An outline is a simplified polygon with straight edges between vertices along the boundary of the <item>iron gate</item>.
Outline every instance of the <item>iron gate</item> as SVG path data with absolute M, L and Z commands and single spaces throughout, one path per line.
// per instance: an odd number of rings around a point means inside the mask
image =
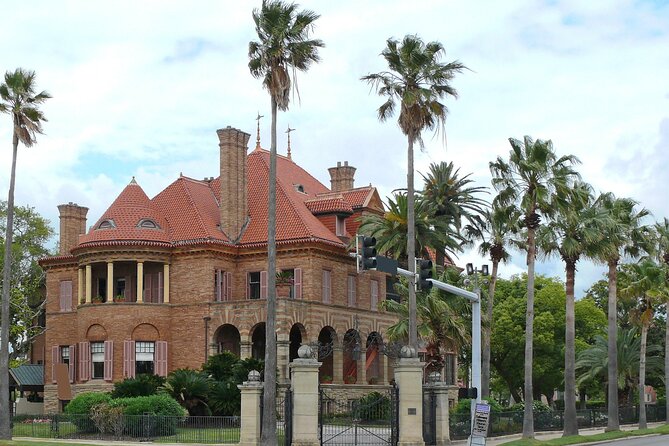
M 423 438 L 426 446 L 436 445 L 436 393 L 431 389 L 427 388 L 423 388 Z
M 292 442 L 292 415 L 293 401 L 291 388 L 290 387 L 285 390 L 285 392 L 277 391 L 276 400 L 276 414 L 277 426 L 276 430 L 277 438 L 277 444 L 286 446 L 290 446 Z M 260 419 L 262 420 L 264 408 L 264 395 L 261 395 L 260 404 Z M 262 432 L 262 422 L 261 423 L 261 434 Z
M 359 398 L 350 398 L 346 393 L 346 389 L 326 388 L 320 387 L 319 398 L 319 424 L 320 444 L 329 446 L 342 445 L 387 445 L 396 446 L 399 438 L 398 425 L 398 388 L 394 386 L 372 392 Z

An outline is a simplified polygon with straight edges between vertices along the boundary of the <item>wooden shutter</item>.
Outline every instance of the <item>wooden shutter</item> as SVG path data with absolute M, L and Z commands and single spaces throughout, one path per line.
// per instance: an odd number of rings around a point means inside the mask
M 378 303 L 378 298 L 379 284 L 377 280 L 371 280 L 370 283 L 370 296 L 371 294 L 370 302 L 371 310 L 373 311 L 377 311 Z
M 356 280 L 355 276 L 349 275 L 348 278 L 348 305 L 351 306 L 355 306 L 356 302 Z
M 106 381 L 113 381 L 113 341 L 104 341 L 104 366 L 103 379 Z
M 60 361 L 60 359 L 59 354 L 60 350 L 59 346 L 53 346 L 52 349 L 52 365 L 51 369 L 52 383 L 55 384 L 56 382 L 56 378 L 55 367 Z
M 295 268 L 294 271 L 294 298 L 297 299 L 302 299 L 302 269 L 300 268 Z
M 155 365 L 156 375 L 164 377 L 167 376 L 167 361 L 168 357 L 167 346 L 167 341 L 155 341 Z
M 156 287 L 154 287 L 154 290 L 157 290 L 157 296 L 155 296 L 154 301 L 158 303 L 163 303 L 164 301 L 164 287 L 163 272 L 159 272 L 155 275 L 157 282 Z
M 72 280 L 60 281 L 60 311 L 66 312 L 67 311 L 72 311 Z
M 76 365 L 77 365 L 76 361 L 77 357 L 76 352 L 76 345 L 69 345 L 69 357 L 68 372 L 70 383 L 74 383 L 76 378 Z
M 91 370 L 90 355 L 91 355 L 89 342 L 80 342 L 78 350 L 79 350 L 79 377 L 80 381 L 85 382 L 89 380 L 91 375 Z
M 129 340 L 131 341 L 126 340 L 124 343 L 123 369 L 123 378 L 135 378 L 135 341 Z
M 225 272 L 225 279 L 224 300 L 228 301 L 232 299 L 232 273 L 230 272 Z
M 222 299 L 222 292 L 223 292 L 221 288 L 221 277 L 222 271 L 217 269 L 215 271 L 215 301 L 221 301 Z
M 331 272 L 328 270 L 323 270 L 322 279 L 322 298 L 324 303 L 331 303 Z
M 268 276 L 267 271 L 261 271 L 260 274 L 260 298 L 265 300 L 268 296 Z
M 151 289 L 152 287 L 151 274 L 144 274 L 144 278 L 143 285 L 144 283 L 143 297 L 143 301 L 146 302 L 151 302 Z

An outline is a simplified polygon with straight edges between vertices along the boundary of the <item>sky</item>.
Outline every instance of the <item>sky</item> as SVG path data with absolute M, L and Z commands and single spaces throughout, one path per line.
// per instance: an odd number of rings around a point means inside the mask
M 416 172 L 426 172 L 431 162 L 451 161 L 481 186 L 490 186 L 489 162 L 510 152 L 509 137 L 551 139 L 558 155 L 574 154 L 581 160 L 580 173 L 598 191 L 636 198 L 658 220 L 669 215 L 666 193 L 669 164 L 669 1 L 555 1 L 507 0 L 503 2 L 418 0 L 304 1 L 299 6 L 320 13 L 313 36 L 325 41 L 320 63 L 296 77 L 299 95 L 292 98 L 289 111 L 278 114 L 278 153 L 286 153 L 286 128 L 291 127 L 292 159 L 329 187 L 328 168 L 343 160 L 356 167 L 356 186 L 374 184 L 383 198 L 406 185 L 406 140 L 394 121 L 379 122 L 375 111 L 384 101 L 359 78 L 387 68 L 380 54 L 388 39 L 417 33 L 424 41 L 440 41 L 447 50 L 443 62 L 458 60 L 469 68 L 451 81 L 459 97 L 447 99 L 446 139 L 425 133 L 425 150 L 416 152 Z M 19 147 L 15 203 L 32 206 L 58 229 L 57 205 L 71 201 L 90 208 L 88 223 L 93 224 L 134 176 L 151 198 L 181 175 L 199 179 L 218 175 L 218 141 L 214 130 L 230 125 L 252 134 L 250 146 L 254 146 L 257 113 L 266 116 L 259 122 L 262 146 L 269 149 L 270 99 L 248 69 L 248 42 L 256 39 L 251 13 L 261 1 L 32 1 L 6 5 L 0 35 L 0 70 L 4 72 L 20 67 L 36 71 L 38 90 L 46 90 L 54 97 L 42 106 L 48 121 L 34 148 Z M 0 187 L 0 197 L 7 197 L 11 158 L 11 123 L 8 115 L 0 118 Z M 577 297 L 605 272 L 605 266 L 581 261 L 576 278 Z M 525 256 L 517 252 L 499 271 L 504 277 L 525 271 Z M 558 258 L 538 263 L 536 272 L 563 278 L 565 269 Z M 457 264 L 487 262 L 469 250 L 456 259 Z M 417 188 L 423 179 L 416 174 Z

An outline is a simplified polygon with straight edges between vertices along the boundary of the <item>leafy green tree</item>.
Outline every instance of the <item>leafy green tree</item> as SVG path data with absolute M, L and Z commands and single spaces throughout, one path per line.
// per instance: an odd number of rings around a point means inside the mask
M 498 204 L 504 206 L 515 204 L 524 216 L 524 225 L 527 232 L 526 245 L 528 270 L 526 316 L 526 340 L 524 360 L 524 399 L 526 403 L 531 403 L 533 396 L 533 353 L 534 323 L 534 286 L 536 247 L 535 241 L 536 231 L 540 224 L 542 215 L 550 217 L 562 205 L 571 185 L 579 176 L 572 166 L 580 161 L 572 155 L 558 157 L 555 153 L 551 141 L 534 140 L 526 135 L 523 141 L 510 138 L 511 149 L 508 162 L 500 157 L 489 165 L 493 176 L 492 183 L 498 194 L 495 199 Z M 526 404 L 523 422 L 523 438 L 534 438 L 534 422 L 531 404 Z
M 576 333 L 575 344 L 575 348 L 576 358 L 583 351 L 589 348 L 594 344 L 596 336 L 606 331 L 607 321 L 606 313 L 596 303 L 591 297 L 585 297 L 575 302 L 574 306 L 575 318 L 575 329 Z M 586 403 L 587 397 L 602 391 L 599 381 L 592 379 L 580 382 L 577 386 L 579 392 L 580 408 L 582 410 L 586 409 Z
M 199 371 L 188 369 L 178 369 L 173 371 L 168 375 L 164 384 L 160 389 L 160 392 L 168 395 L 175 399 L 178 403 L 188 411 L 189 415 L 201 415 L 210 414 L 210 410 L 207 404 L 207 400 L 212 382 L 211 378 Z
M 360 79 L 367 82 L 386 100 L 378 109 L 378 117 L 381 122 L 394 116 L 397 105 L 399 104 L 398 126 L 407 138 L 408 147 L 407 152 L 407 239 L 408 269 L 415 273 L 415 246 L 414 167 L 413 146 L 417 142 L 423 147 L 422 132 L 426 130 L 440 130 L 444 129 L 448 108 L 440 101 L 449 96 L 457 97 L 457 93 L 450 83 L 455 76 L 467 67 L 457 61 L 446 63 L 439 61 L 446 51 L 440 42 L 425 43 L 416 35 L 406 35 L 401 43 L 391 38 L 386 41 L 387 46 L 381 53 L 388 65 L 388 71 L 366 75 Z M 412 279 L 409 285 L 409 345 L 417 349 L 416 308 L 416 297 Z
M 16 164 L 19 142 L 28 148 L 36 143 L 36 136 L 42 133 L 42 123 L 47 120 L 38 106 L 51 97 L 45 90 L 37 94 L 35 82 L 35 72 L 17 68 L 14 72 L 5 72 L 4 83 L 0 84 L 0 112 L 11 115 L 12 121 L 12 159 L 9 190 L 8 194 L 5 239 L 5 245 L 0 313 L 0 395 L 9 395 L 9 337 L 10 315 L 10 295 L 12 272 L 12 268 L 14 204 L 14 195 L 16 175 Z M 0 417 L 0 439 L 6 440 L 11 438 L 10 422 L 9 417 Z M 10 413 L 9 398 L 1 397 L 0 402 L 0 413 Z
M 649 228 L 643 225 L 643 221 L 650 213 L 644 209 L 637 209 L 637 201 L 627 198 L 616 198 L 611 192 L 599 196 L 595 204 L 608 214 L 610 223 L 603 231 L 604 239 L 607 243 L 600 254 L 600 260 L 608 264 L 608 337 L 610 361 L 608 365 L 608 383 L 616 382 L 618 368 L 616 351 L 617 347 L 616 337 L 618 328 L 617 323 L 617 276 L 618 266 L 621 256 L 638 257 L 641 253 L 650 249 Z M 618 395 L 617 389 L 611 385 L 608 390 L 608 413 L 607 430 L 619 430 Z
M 279 0 L 263 0 L 261 8 L 253 10 L 253 17 L 258 40 L 249 42 L 249 68 L 252 76 L 261 80 L 271 99 L 271 135 L 269 177 L 268 220 L 268 285 L 265 360 L 270 371 L 265 378 L 265 382 L 262 443 L 266 445 L 276 445 L 276 385 L 276 341 L 275 337 L 276 301 L 275 289 L 276 275 L 276 157 L 277 143 L 276 138 L 277 110 L 285 111 L 289 109 L 291 87 L 296 86 L 296 71 L 307 71 L 310 66 L 320 60 L 318 49 L 324 46 L 321 40 L 310 38 L 315 22 L 319 18 L 318 14 L 308 10 L 299 11 L 297 5 Z
M 567 195 L 565 205 L 558 208 L 557 216 L 537 231 L 537 243 L 539 250 L 547 256 L 559 256 L 565 263 L 566 280 L 565 282 L 566 298 L 565 363 L 565 383 L 564 436 L 578 435 L 578 428 L 576 412 L 575 344 L 575 297 L 574 293 L 576 266 L 581 257 L 595 258 L 601 253 L 604 242 L 601 229 L 608 223 L 606 214 L 593 204 L 595 200 L 592 187 L 585 182 L 577 181 Z

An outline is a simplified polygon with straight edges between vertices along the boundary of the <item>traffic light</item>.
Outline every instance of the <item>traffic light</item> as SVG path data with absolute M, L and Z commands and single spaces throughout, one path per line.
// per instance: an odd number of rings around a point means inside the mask
M 431 279 L 433 275 L 432 269 L 433 265 L 431 260 L 420 259 L 416 259 L 416 281 L 415 285 L 417 290 L 428 291 L 433 287 L 433 283 L 426 279 Z
M 375 237 L 362 236 L 358 236 L 358 243 L 356 243 L 358 263 L 358 272 L 366 270 L 375 270 L 377 266 L 377 260 L 376 258 L 377 254 L 375 246 L 376 245 L 376 241 Z

